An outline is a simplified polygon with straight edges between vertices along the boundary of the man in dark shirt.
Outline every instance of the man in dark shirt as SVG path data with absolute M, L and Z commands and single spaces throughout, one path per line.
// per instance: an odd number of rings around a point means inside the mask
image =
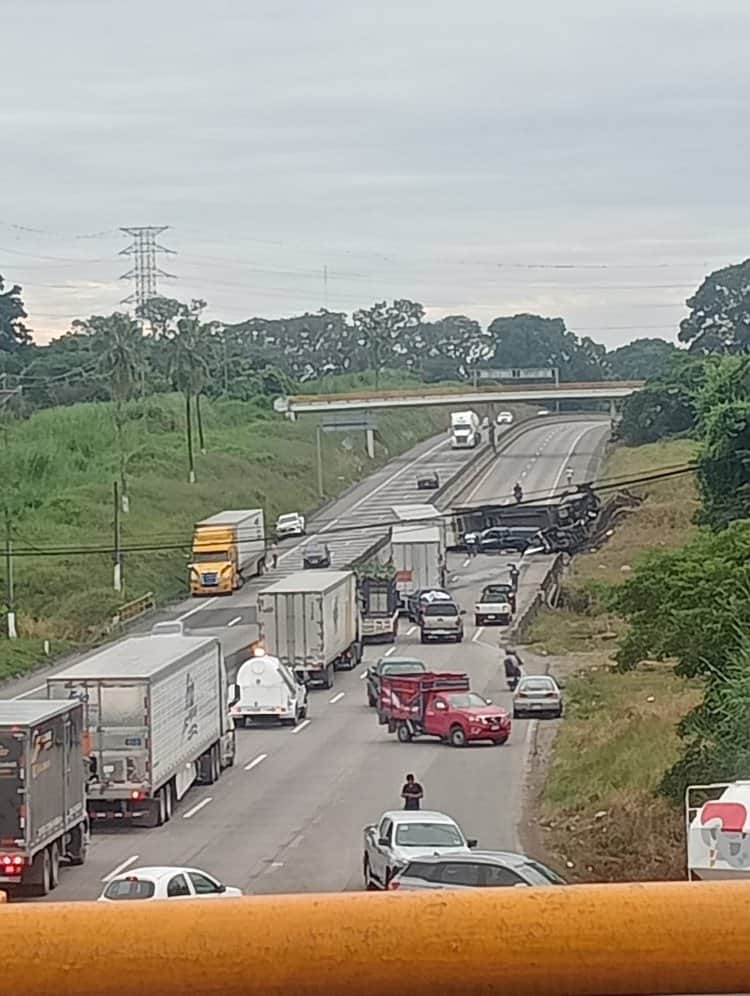
M 405 783 L 402 788 L 401 795 L 404 802 L 404 810 L 419 810 L 421 807 L 421 801 L 423 797 L 423 789 L 420 783 L 416 782 L 414 774 L 407 774 Z

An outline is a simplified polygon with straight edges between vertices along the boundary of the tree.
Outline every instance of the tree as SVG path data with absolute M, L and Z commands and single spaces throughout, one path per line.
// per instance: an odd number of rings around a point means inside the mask
M 201 324 L 200 315 L 206 302 L 196 300 L 185 306 L 175 328 L 168 330 L 166 340 L 169 350 L 168 366 L 174 386 L 183 393 L 185 400 L 186 426 L 186 440 L 188 459 L 188 479 L 191 484 L 196 481 L 193 439 L 192 404 L 195 398 L 200 447 L 205 450 L 199 398 L 209 378 L 209 359 L 211 347 L 209 338 L 211 326 Z
M 678 350 L 674 344 L 659 338 L 639 338 L 608 353 L 607 360 L 612 377 L 616 379 L 635 380 L 658 378 L 667 372 L 670 362 Z
M 472 379 L 481 361 L 486 359 L 492 352 L 492 341 L 476 321 L 463 315 L 447 316 L 432 323 L 424 323 L 421 328 L 422 339 L 419 368 L 426 380 Z
M 546 369 L 558 368 L 561 381 L 586 381 L 603 379 L 607 372 L 606 348 L 587 337 L 581 340 L 572 332 L 567 329 L 563 318 L 548 318 L 531 314 L 518 314 L 511 317 L 498 317 L 492 321 L 487 331 L 493 345 L 493 353 L 487 364 L 490 368 L 501 369 L 526 368 Z
M 681 322 L 678 336 L 681 342 L 688 343 L 690 351 L 699 355 L 744 353 L 750 351 L 750 258 L 741 263 L 723 268 L 713 272 L 705 279 L 696 292 L 686 303 L 691 312 L 689 316 Z
M 413 338 L 408 338 L 407 333 L 420 329 L 424 316 L 424 310 L 421 304 L 405 299 L 398 299 L 388 305 L 386 301 L 376 302 L 371 308 L 357 310 L 352 317 L 356 341 L 366 359 L 367 368 L 374 372 L 376 389 L 378 389 L 381 372 L 389 366 L 401 365 L 409 369 L 418 363 L 418 355 L 415 351 Z
M 22 290 L 20 286 L 14 284 L 9 290 L 5 290 L 5 284 L 2 275 L 0 275 L 0 351 L 11 353 L 31 344 L 32 340 L 31 332 L 25 325 L 23 320 L 28 317 L 21 296 Z
M 617 430 L 619 438 L 628 445 L 640 445 L 653 442 L 666 437 L 695 431 L 698 415 L 698 399 L 705 382 L 707 368 L 703 361 L 676 349 L 663 375 L 647 383 L 643 389 L 630 395 L 624 400 L 621 411 L 621 419 Z
M 106 378 L 109 387 L 117 444 L 121 502 L 122 511 L 127 513 L 129 509 L 129 492 L 127 476 L 127 461 L 125 441 L 126 405 L 142 388 L 146 367 L 141 328 L 129 315 L 116 312 L 109 316 L 93 316 L 85 321 L 75 321 L 72 326 L 82 335 L 91 337 L 97 357 L 97 371 Z

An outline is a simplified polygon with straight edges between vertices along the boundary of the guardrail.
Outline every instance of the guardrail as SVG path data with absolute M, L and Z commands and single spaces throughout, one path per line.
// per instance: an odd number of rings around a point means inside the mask
M 139 598 L 126 603 L 120 607 L 117 613 L 112 619 L 112 627 L 115 627 L 138 618 L 146 613 L 155 609 L 156 605 L 155 597 L 153 592 L 149 592 Z
M 280 996 L 353 996 L 408 996 L 512 994 L 516 996 L 743 993 L 750 978 L 750 883 L 664 883 L 373 894 L 364 893 L 255 897 L 211 903 L 199 900 L 134 903 L 10 904 L 3 908 L 3 992 L 56 996 L 209 996 Z

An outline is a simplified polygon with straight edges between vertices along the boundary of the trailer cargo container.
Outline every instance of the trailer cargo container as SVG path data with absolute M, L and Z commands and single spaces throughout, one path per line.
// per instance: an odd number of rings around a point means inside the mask
M 422 589 L 437 588 L 444 588 L 446 567 L 444 537 L 439 525 L 429 526 L 394 526 L 392 532 L 393 562 L 397 572 L 396 579 L 402 607 L 405 607 L 406 595 Z
M 241 586 L 248 577 L 262 573 L 265 567 L 266 550 L 264 513 L 262 509 L 222 511 L 196 524 L 194 531 L 192 562 L 190 566 L 190 578 L 191 592 L 194 596 L 223 594 L 230 595 Z
M 258 594 L 257 609 L 260 643 L 272 654 L 310 683 L 332 687 L 335 669 L 352 669 L 360 662 L 362 653 L 359 624 L 359 610 L 356 575 L 351 571 L 312 571 L 297 573 L 270 586 Z
M 88 844 L 88 825 L 86 809 L 86 786 L 88 771 L 83 749 L 83 706 L 77 701 L 56 702 L 13 699 L 0 702 L 0 889 L 10 894 L 45 895 L 58 885 L 61 859 L 78 866 L 85 861 Z
M 128 819 L 146 826 L 159 826 L 171 818 L 173 808 L 194 783 L 212 784 L 224 768 L 234 763 L 234 725 L 230 715 L 229 688 L 220 643 L 215 639 L 185 636 L 180 622 L 157 624 L 150 635 L 131 637 L 108 647 L 47 680 L 48 699 L 81 699 L 84 709 L 84 746 L 91 763 L 92 777 L 89 787 L 88 809 L 91 820 Z

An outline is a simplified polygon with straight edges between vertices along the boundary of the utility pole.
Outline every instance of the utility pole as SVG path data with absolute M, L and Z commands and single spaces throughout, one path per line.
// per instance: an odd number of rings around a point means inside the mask
M 224 392 L 225 396 L 228 396 L 229 388 L 228 350 L 226 327 L 223 330 L 223 372 Z
M 14 585 L 13 566 L 13 549 L 10 510 L 6 505 L 5 512 L 6 560 L 7 606 L 7 635 L 9 639 L 17 639 Z
M 324 498 L 325 494 L 324 490 L 323 471 L 322 448 L 322 431 L 320 425 L 318 425 L 316 430 L 317 456 L 317 466 L 318 492 L 320 497 Z
M 171 226 L 146 226 L 142 227 L 120 227 L 121 232 L 132 237 L 133 241 L 129 246 L 120 251 L 119 255 L 134 257 L 132 269 L 121 275 L 121 279 L 133 280 L 134 284 L 134 291 L 120 303 L 135 304 L 137 313 L 140 313 L 148 301 L 158 296 L 157 285 L 157 278 L 176 279 L 174 275 L 160 269 L 156 263 L 157 253 L 174 254 L 173 250 L 164 247 L 155 241 L 158 235 L 167 230 Z
M 114 543 L 113 558 L 114 562 L 113 585 L 115 591 L 119 593 L 122 592 L 122 565 L 121 542 L 120 509 L 119 490 L 118 481 L 115 481 L 113 486 L 114 498 Z
M 324 265 L 323 270 L 324 294 L 324 305 L 326 312 L 328 309 L 328 270 L 327 265 Z

